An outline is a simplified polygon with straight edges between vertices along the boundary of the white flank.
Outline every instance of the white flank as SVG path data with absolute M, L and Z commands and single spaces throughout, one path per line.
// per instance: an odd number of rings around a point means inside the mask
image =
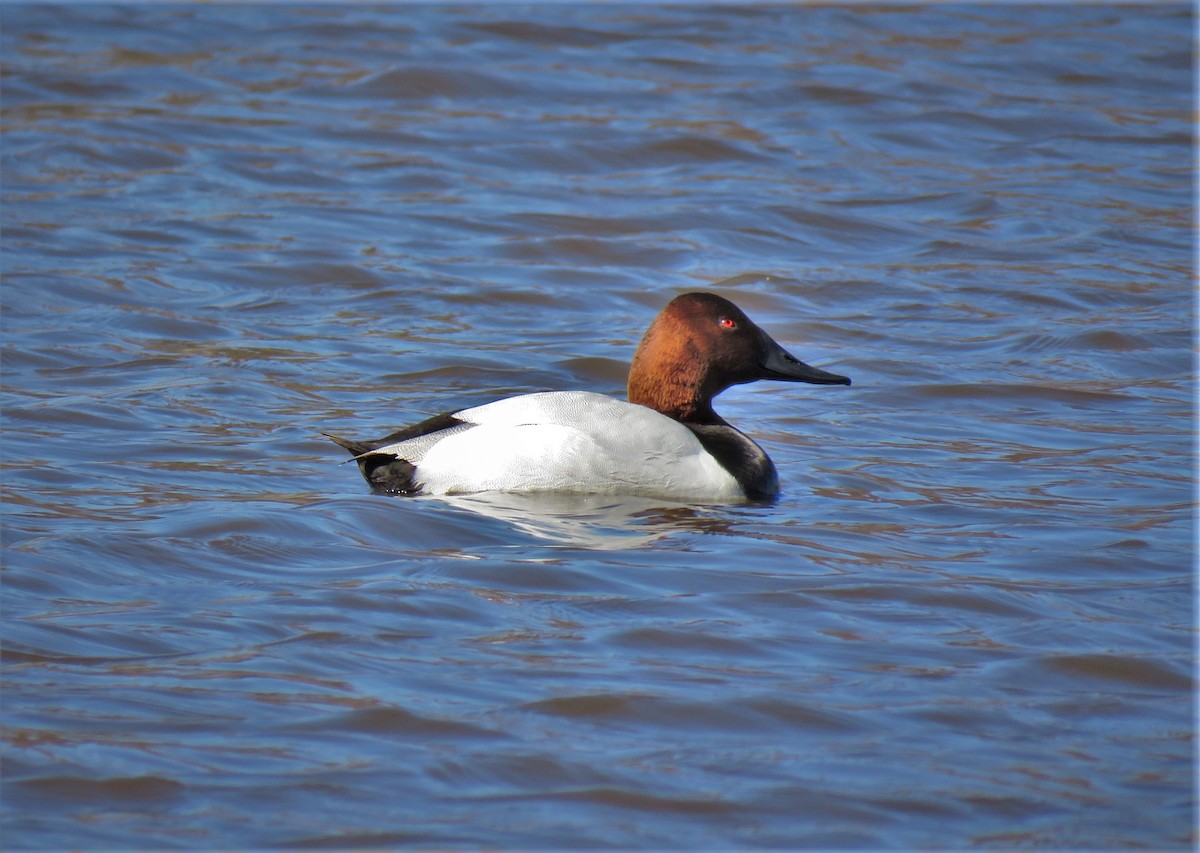
M 416 463 L 416 479 L 430 494 L 465 494 L 488 491 L 630 494 L 697 500 L 735 500 L 744 494 L 734 478 L 706 451 L 688 428 L 654 410 L 590 392 L 547 392 L 514 397 L 455 413 L 455 417 L 477 426 L 442 432 L 434 444 L 431 435 L 379 449 Z

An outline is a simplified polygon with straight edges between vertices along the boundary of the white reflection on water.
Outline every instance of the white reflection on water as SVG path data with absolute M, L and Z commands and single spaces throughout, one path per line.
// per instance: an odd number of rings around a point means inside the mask
M 502 521 L 535 538 L 566 545 L 605 551 L 643 547 L 674 532 L 702 529 L 714 523 L 703 507 L 649 498 L 602 495 L 524 494 L 487 493 L 432 498 L 489 518 Z

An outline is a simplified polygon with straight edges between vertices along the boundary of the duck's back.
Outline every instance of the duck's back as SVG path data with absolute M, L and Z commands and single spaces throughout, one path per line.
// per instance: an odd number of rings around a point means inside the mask
M 450 494 L 486 491 L 540 491 L 654 495 L 697 499 L 728 500 L 744 496 L 736 479 L 708 452 L 688 427 L 651 409 L 590 392 L 549 392 L 512 397 L 452 414 L 457 426 L 375 449 L 374 453 L 392 455 L 415 465 L 414 478 L 427 494 Z

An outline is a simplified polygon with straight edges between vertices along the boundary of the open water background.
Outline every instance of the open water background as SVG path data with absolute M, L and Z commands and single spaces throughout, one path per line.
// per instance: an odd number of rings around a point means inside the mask
M 1194 843 L 1193 8 L 1187 5 L 732 6 L 5 6 L 0 7 L 2 66 L 3 835 L 4 848 L 341 847 L 347 846 L 1188 848 Z M 373 496 L 321 430 L 363 437 L 511 393 L 580 387 L 621 395 L 628 358 L 653 314 L 673 295 L 698 288 L 729 295 L 800 358 L 854 377 L 852 389 L 759 384 L 725 393 L 717 408 L 771 452 L 785 491 L 773 507 L 696 507 L 621 500 L 446 501 Z

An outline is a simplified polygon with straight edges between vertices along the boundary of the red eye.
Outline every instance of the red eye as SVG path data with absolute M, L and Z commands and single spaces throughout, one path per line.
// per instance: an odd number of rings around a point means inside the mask
M 721 317 L 718 324 L 723 328 L 728 329 L 732 329 L 737 328 L 737 322 L 733 319 L 726 317 Z

